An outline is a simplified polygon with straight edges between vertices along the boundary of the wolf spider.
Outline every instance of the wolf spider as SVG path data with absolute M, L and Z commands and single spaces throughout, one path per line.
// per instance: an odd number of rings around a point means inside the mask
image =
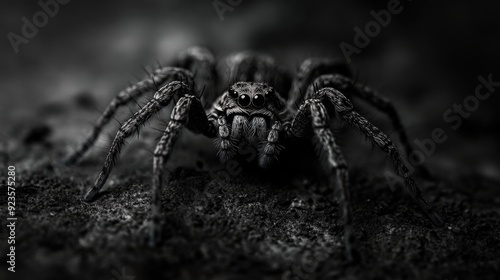
M 78 149 L 66 158 L 66 164 L 76 163 L 95 143 L 101 131 L 110 122 L 118 108 L 135 101 L 147 92 L 155 92 L 154 97 L 119 128 L 100 172 L 94 184 L 84 195 L 84 201 L 92 201 L 106 181 L 126 139 L 137 133 L 149 119 L 178 98 L 172 110 L 170 120 L 155 150 L 152 184 L 152 220 L 150 232 L 150 241 L 153 245 L 160 241 L 161 234 L 160 212 L 164 165 L 171 155 L 178 136 L 183 127 L 211 138 L 216 138 L 219 160 L 224 163 L 233 158 L 237 152 L 237 144 L 243 140 L 259 144 L 257 163 L 261 168 L 267 168 L 278 162 L 279 154 L 283 147 L 280 143 L 288 143 L 299 138 L 310 137 L 318 148 L 318 155 L 331 187 L 335 186 L 340 199 L 343 216 L 346 257 L 353 260 L 352 212 L 350 204 L 349 183 L 347 164 L 330 128 L 329 118 L 334 117 L 354 126 L 369 138 L 383 151 L 389 155 L 399 173 L 403 176 L 407 190 L 435 225 L 443 222 L 423 196 L 394 144 L 385 134 L 354 110 L 352 103 L 344 94 L 365 100 L 379 110 L 388 114 L 408 154 L 412 149 L 395 108 L 375 91 L 352 80 L 349 69 L 345 64 L 326 59 L 307 59 L 301 65 L 295 78 L 291 80 L 285 70 L 276 64 L 272 57 L 252 52 L 242 52 L 228 56 L 217 68 L 214 57 L 208 50 L 195 46 L 183 52 L 177 60 L 176 67 L 159 67 L 146 78 L 120 92 L 111 102 L 98 120 L 90 135 Z M 218 84 L 224 85 L 223 79 L 229 87 L 217 88 Z M 203 104 L 213 104 L 205 112 Z

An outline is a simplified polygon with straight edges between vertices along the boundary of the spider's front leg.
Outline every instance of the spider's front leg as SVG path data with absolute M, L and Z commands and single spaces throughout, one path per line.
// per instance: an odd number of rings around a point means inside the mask
M 96 123 L 90 134 L 82 144 L 64 159 L 65 165 L 71 165 L 77 163 L 88 151 L 95 143 L 105 126 L 111 121 L 118 110 L 122 107 L 134 102 L 140 106 L 137 100 L 144 96 L 145 94 L 156 90 L 160 87 L 173 81 L 180 81 L 190 86 L 195 86 L 195 93 L 201 93 L 206 87 L 206 93 L 201 97 L 205 104 L 210 103 L 215 99 L 215 83 L 216 79 L 215 66 L 215 59 L 210 51 L 201 47 L 192 47 L 180 54 L 177 60 L 177 64 L 182 67 L 162 67 L 160 66 L 147 77 L 133 85 L 129 86 L 117 95 L 106 108 Z M 194 77 L 192 73 L 196 74 Z
M 119 129 L 111 146 L 101 171 L 98 176 L 92 188 L 88 190 L 84 197 L 84 201 L 91 201 L 105 183 L 124 144 L 126 139 L 135 133 L 138 133 L 143 124 L 147 122 L 152 116 L 168 105 L 175 94 L 183 95 L 191 92 L 192 87 L 189 86 L 181 82 L 174 81 L 159 89 L 155 94 L 153 98 L 136 113 L 126 122 Z
M 313 96 L 315 90 L 327 87 L 331 87 L 343 92 L 349 93 L 351 95 L 367 102 L 383 113 L 385 113 L 391 122 L 393 127 L 399 136 L 400 142 L 403 145 L 404 151 L 407 157 L 411 155 L 414 150 L 407 133 L 403 125 L 398 112 L 390 100 L 384 97 L 377 91 L 367 86 L 355 83 L 353 80 L 343 75 L 337 74 L 329 74 L 327 75 L 322 75 L 316 78 L 311 86 L 307 90 L 306 96 L 309 97 Z M 428 179 L 433 179 L 432 175 L 425 165 L 419 165 L 417 168 L 424 177 Z
M 293 108 L 294 104 L 302 99 L 304 94 L 306 99 L 311 98 L 313 91 L 326 87 L 332 87 L 345 93 L 365 101 L 378 110 L 387 115 L 398 135 L 407 157 L 411 154 L 414 150 L 398 113 L 391 101 L 384 97 L 378 92 L 364 85 L 357 83 L 351 79 L 351 72 L 348 66 L 344 62 L 320 58 L 309 58 L 302 63 L 294 81 L 290 94 L 289 107 Z M 428 179 L 432 179 L 432 175 L 425 165 L 419 165 L 417 168 L 424 177 Z
M 187 95 L 179 99 L 171 114 L 171 118 L 155 150 L 154 156 L 152 190 L 152 221 L 150 235 L 150 244 L 155 245 L 160 241 L 161 235 L 161 223 L 160 219 L 161 197 L 161 193 L 163 178 L 162 174 L 165 163 L 169 158 L 179 133 L 184 126 L 195 133 L 201 133 L 208 137 L 212 138 L 216 136 L 216 124 L 215 120 L 209 120 L 205 114 L 201 103 L 199 99 L 192 95 Z
M 302 137 L 309 133 L 311 126 L 314 135 L 313 142 L 316 146 L 318 156 L 321 160 L 322 167 L 327 175 L 329 184 L 335 186 L 340 202 L 342 210 L 344 229 L 344 236 L 346 256 L 349 261 L 353 261 L 355 256 L 353 252 L 353 246 L 354 240 L 352 232 L 352 212 L 350 204 L 349 179 L 347 165 L 344 157 L 339 147 L 335 141 L 333 134 L 329 127 L 329 119 L 327 110 L 320 100 L 316 99 L 307 100 L 300 107 L 295 117 L 292 122 L 285 131 L 286 138 Z
M 332 104 L 335 110 L 342 120 L 354 125 L 356 127 L 379 147 L 383 151 L 389 155 L 398 171 L 404 178 L 406 188 L 412 197 L 435 225 L 442 225 L 443 222 L 439 215 L 435 212 L 433 207 L 426 201 L 409 170 L 395 146 L 387 136 L 365 118 L 355 111 L 354 111 L 352 103 L 339 91 L 333 88 L 324 88 L 312 94 L 312 98 L 320 100 Z
M 152 75 L 135 84 L 128 87 L 118 94 L 105 109 L 97 121 L 90 134 L 83 143 L 64 159 L 64 164 L 69 165 L 77 163 L 88 151 L 95 143 L 102 131 L 109 123 L 120 108 L 132 102 L 137 102 L 137 99 L 141 98 L 145 93 L 155 90 L 157 86 L 174 81 L 182 81 L 191 86 L 193 85 L 193 78 L 192 73 L 182 68 L 170 67 L 165 67 L 156 70 Z

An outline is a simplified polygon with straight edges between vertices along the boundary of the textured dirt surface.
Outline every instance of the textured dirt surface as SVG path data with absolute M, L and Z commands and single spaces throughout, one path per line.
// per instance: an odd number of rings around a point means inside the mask
M 343 255 L 342 227 L 337 203 L 332 192 L 313 175 L 299 173 L 306 167 L 313 167 L 307 159 L 297 160 L 296 169 L 283 168 L 281 178 L 242 173 L 227 182 L 207 171 L 218 170 L 209 141 L 197 138 L 179 143 L 169 169 L 175 171 L 171 185 L 163 193 L 165 241 L 158 249 L 146 246 L 152 150 L 158 133 L 144 130 L 139 141 L 131 140 L 98 200 L 89 204 L 80 201 L 84 189 L 89 187 L 100 167 L 118 123 L 113 123 L 100 138 L 92 152 L 79 166 L 68 168 L 54 163 L 84 139 L 106 104 L 146 66 L 172 61 L 176 53 L 192 45 L 202 44 L 212 48 L 218 59 L 232 51 L 251 49 L 271 54 L 292 71 L 307 57 L 343 57 L 339 43 L 354 44 L 356 26 L 362 29 L 374 19 L 371 12 L 386 9 L 388 1 L 349 0 L 339 1 L 245 1 L 221 21 L 211 1 L 123 1 L 71 1 L 16 53 L 6 37 L 0 45 L 0 196 L 0 279 L 102 279 L 106 280 L 201 279 L 498 279 L 500 258 L 500 158 L 498 130 L 500 123 L 498 90 L 455 130 L 443 118 L 443 113 L 475 92 L 479 76 L 493 75 L 493 81 L 500 81 L 499 65 L 498 10 L 488 1 L 401 1 L 405 10 L 391 20 L 360 54 L 353 55 L 352 69 L 360 79 L 392 100 L 400 113 L 411 139 L 429 138 L 434 128 L 443 128 L 449 138 L 425 159 L 439 179 L 435 184 L 421 184 L 427 197 L 441 212 L 447 224 L 440 228 L 433 227 L 400 187 L 392 192 L 381 173 L 389 164 L 367 146 L 359 147 L 363 137 L 338 136 L 351 168 L 351 187 L 356 245 L 361 258 L 360 263 L 346 264 Z M 16 275 L 6 271 L 7 246 L 5 173 L 8 165 L 15 165 L 17 172 Z M 2 17 L 3 34 L 22 32 L 22 17 L 30 18 L 41 9 L 37 1 L 9 1 Z M 137 107 L 131 105 L 116 117 L 123 122 Z M 371 112 L 364 115 L 373 120 L 381 115 Z M 150 123 L 159 130 L 165 128 L 155 120 Z M 167 112 L 157 119 L 166 121 Z
M 384 178 L 359 169 L 351 172 L 356 247 L 361 257 L 359 263 L 349 264 L 344 261 L 342 235 L 343 231 L 337 202 L 332 198 L 333 194 L 324 184 L 288 174 L 283 180 L 255 179 L 255 175 L 243 173 L 228 182 L 215 178 L 206 172 L 183 168 L 173 171 L 171 186 L 163 192 L 164 216 L 164 243 L 158 248 L 147 247 L 147 228 L 150 173 L 148 167 L 131 169 L 131 155 L 125 155 L 124 163 L 117 168 L 98 200 L 91 204 L 80 201 L 84 186 L 89 187 L 100 158 L 84 161 L 80 167 L 68 169 L 48 160 L 61 154 L 48 142 L 29 146 L 9 160 L 18 166 L 17 211 L 17 257 L 15 277 L 4 269 L 0 272 L 2 279 L 202 279 L 338 279 L 493 279 L 499 274 L 500 204 L 498 184 L 473 175 L 466 175 L 423 186 L 426 195 L 440 210 L 447 224 L 437 229 L 424 217 L 400 187 L 391 193 Z M 6 208 L 1 204 L 1 219 L 5 220 Z M 1 242 L 0 250 L 6 252 L 6 242 Z M 6 201 L 6 193 L 1 191 L 0 200 Z M 0 259 L 4 264 L 7 258 L 3 253 Z M 2 236 L 8 234 L 2 226 Z

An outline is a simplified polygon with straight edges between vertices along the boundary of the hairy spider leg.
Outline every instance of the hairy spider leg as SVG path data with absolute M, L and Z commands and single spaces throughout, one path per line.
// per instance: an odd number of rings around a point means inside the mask
M 292 108 L 295 103 L 301 104 L 305 99 L 304 95 L 309 87 L 318 76 L 325 74 L 329 74 L 338 73 L 349 77 L 351 76 L 351 72 L 348 66 L 343 61 L 320 58 L 308 58 L 301 64 L 292 83 L 289 94 L 288 106 Z
M 379 148 L 390 156 L 398 172 L 403 175 L 405 183 L 406 189 L 412 197 L 435 225 L 442 225 L 443 221 L 424 197 L 420 189 L 416 183 L 396 148 L 390 139 L 376 127 L 354 110 L 352 104 L 348 98 L 344 96 L 341 92 L 333 88 L 324 88 L 314 93 L 312 97 L 314 99 L 318 99 L 331 103 L 341 118 L 343 120 L 355 126 L 364 134 L 376 144 Z
M 216 129 L 217 125 L 214 120 L 210 121 L 205 114 L 203 107 L 199 99 L 192 95 L 186 95 L 178 100 L 171 114 L 171 118 L 161 138 L 156 147 L 154 154 L 153 170 L 152 193 L 152 221 L 150 233 L 150 245 L 156 245 L 161 240 L 161 215 L 160 211 L 161 207 L 161 192 L 163 181 L 163 177 L 164 165 L 169 159 L 174 146 L 177 140 L 180 131 L 185 127 L 193 132 L 200 133 L 210 138 L 216 137 Z
M 390 100 L 382 96 L 379 92 L 361 84 L 357 84 L 351 79 L 345 76 L 338 74 L 329 74 L 327 75 L 322 75 L 316 78 L 313 83 L 317 90 L 327 87 L 331 87 L 366 101 L 380 111 L 386 114 L 389 118 L 394 128 L 399 135 L 399 139 L 404 149 L 406 156 L 410 156 L 414 149 L 409 140 L 409 138 L 403 125 L 400 117 L 396 109 Z M 432 179 L 432 176 L 429 170 L 423 165 L 419 165 L 418 169 L 423 176 L 428 179 Z M 311 85 L 307 90 L 306 94 L 308 97 L 313 95 L 314 91 L 314 87 Z
M 154 115 L 167 106 L 175 94 L 182 96 L 192 92 L 192 87 L 178 81 L 173 81 L 159 89 L 155 94 L 153 98 L 136 113 L 126 122 L 119 129 L 111 146 L 101 171 L 98 176 L 92 188 L 90 188 L 84 197 L 84 201 L 91 201 L 99 191 L 105 183 L 115 163 L 117 157 L 121 151 L 126 139 L 135 133 L 139 133 L 141 127 Z
M 349 179 L 347 164 L 341 151 L 335 140 L 332 132 L 329 127 L 329 119 L 328 112 L 319 99 L 308 99 L 300 106 L 295 117 L 286 131 L 289 137 L 302 137 L 307 134 L 311 127 L 314 134 L 313 143 L 316 147 L 317 153 L 324 171 L 328 176 L 329 185 L 333 187 L 337 193 L 339 198 L 342 211 L 344 230 L 344 237 L 346 256 L 349 261 L 354 261 L 353 246 L 354 240 L 352 232 L 352 212 L 350 204 Z
M 64 163 L 67 165 L 71 165 L 77 163 L 88 151 L 95 143 L 104 128 L 114 117 L 118 109 L 132 102 L 137 102 L 138 98 L 142 97 L 145 93 L 158 90 L 157 87 L 169 82 L 177 80 L 179 81 L 183 81 L 191 87 L 193 84 L 193 77 L 191 73 L 185 69 L 174 67 L 166 67 L 155 70 L 152 74 L 141 81 L 123 90 L 114 98 L 101 115 L 94 126 L 91 133 L 81 145 L 64 159 Z

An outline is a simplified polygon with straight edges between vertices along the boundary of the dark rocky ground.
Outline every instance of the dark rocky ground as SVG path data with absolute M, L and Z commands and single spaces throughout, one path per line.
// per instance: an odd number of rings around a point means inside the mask
M 209 142 L 198 138 L 193 141 L 181 141 L 168 168 L 173 171 L 173 182 L 163 193 L 165 241 L 158 249 L 146 246 L 152 154 L 157 134 L 145 128 L 140 141 L 131 141 L 98 200 L 90 204 L 79 201 L 84 189 L 90 186 L 101 165 L 117 123 L 105 132 L 92 152 L 80 165 L 68 169 L 56 161 L 82 141 L 104 107 L 118 91 L 142 71 L 141 64 L 151 67 L 156 59 L 166 63 L 187 46 L 200 44 L 209 46 L 218 57 L 237 50 L 251 49 L 268 53 L 292 71 L 307 56 L 343 57 L 338 44 L 354 42 L 354 27 L 364 28 L 373 18 L 371 12 L 387 8 L 388 1 L 245 1 L 221 21 L 210 1 L 132 1 L 71 1 L 16 54 L 5 37 L 0 46 L 0 202 L 0 264 L 0 279 L 101 279 L 105 280 L 202 279 L 498 279 L 500 271 L 500 202 L 499 100 L 495 93 L 454 130 L 443 119 L 443 113 L 474 93 L 480 75 L 492 74 L 495 81 L 500 80 L 498 52 L 500 48 L 498 10 L 488 1 L 404 1 L 404 12 L 393 16 L 390 25 L 382 30 L 360 54 L 353 55 L 352 67 L 361 82 L 380 90 L 395 103 L 412 140 L 428 138 L 434 128 L 443 128 L 449 137 L 425 160 L 438 179 L 433 183 L 419 182 L 426 196 L 440 211 L 446 223 L 444 227 L 434 227 L 400 187 L 392 192 L 382 175 L 389 162 L 382 159 L 381 153 L 361 145 L 362 137 L 338 136 L 351 168 L 351 187 L 356 246 L 362 261 L 349 265 L 344 259 L 340 214 L 333 192 L 302 169 L 315 166 L 303 158 L 281 162 L 295 164 L 295 169 L 282 168 L 282 175 L 274 177 L 243 173 L 226 182 L 206 171 L 219 169 Z M 6 271 L 7 246 L 5 174 L 8 165 L 15 165 L 17 172 L 16 275 Z M 1 18 L 5 33 L 21 33 L 22 17 L 30 17 L 41 9 L 36 1 L 10 1 Z M 117 118 L 122 122 L 130 112 L 125 108 Z M 373 120 L 381 115 L 368 111 L 367 118 Z M 164 129 L 153 120 L 153 127 Z M 166 121 L 168 113 L 158 117 Z
M 498 183 L 475 174 L 449 176 L 441 173 L 437 184 L 423 184 L 424 191 L 431 202 L 439 208 L 446 222 L 444 227 L 434 227 L 401 189 L 391 192 L 384 178 L 362 168 L 354 168 L 351 173 L 352 192 L 356 246 L 362 260 L 350 265 L 344 261 L 342 236 L 343 230 L 337 202 L 333 199 L 333 193 L 321 183 L 288 173 L 284 181 L 263 179 L 244 173 L 228 182 L 217 179 L 205 172 L 188 168 L 175 169 L 171 185 L 163 194 L 165 231 L 163 244 L 155 249 L 146 245 L 149 200 L 150 156 L 139 162 L 142 152 L 126 152 L 98 200 L 90 204 L 79 201 L 84 187 L 90 186 L 103 156 L 91 156 L 78 167 L 68 168 L 50 162 L 62 154 L 58 146 L 46 139 L 33 144 L 18 144 L 7 161 L 18 168 L 16 197 L 17 217 L 16 278 L 3 269 L 1 279 L 84 279 L 318 279 L 494 279 L 498 277 L 500 258 L 500 199 Z M 6 262 L 6 241 L 0 244 L 2 264 Z M 1 219 L 5 220 L 5 204 L 1 204 Z M 6 202 L 6 194 L 3 190 L 0 199 Z M 122 273 L 136 278 L 121 278 Z M 8 234 L 2 226 L 2 236 Z M 45 131 L 39 127 L 35 133 Z M 179 150 L 186 149 L 181 143 Z

